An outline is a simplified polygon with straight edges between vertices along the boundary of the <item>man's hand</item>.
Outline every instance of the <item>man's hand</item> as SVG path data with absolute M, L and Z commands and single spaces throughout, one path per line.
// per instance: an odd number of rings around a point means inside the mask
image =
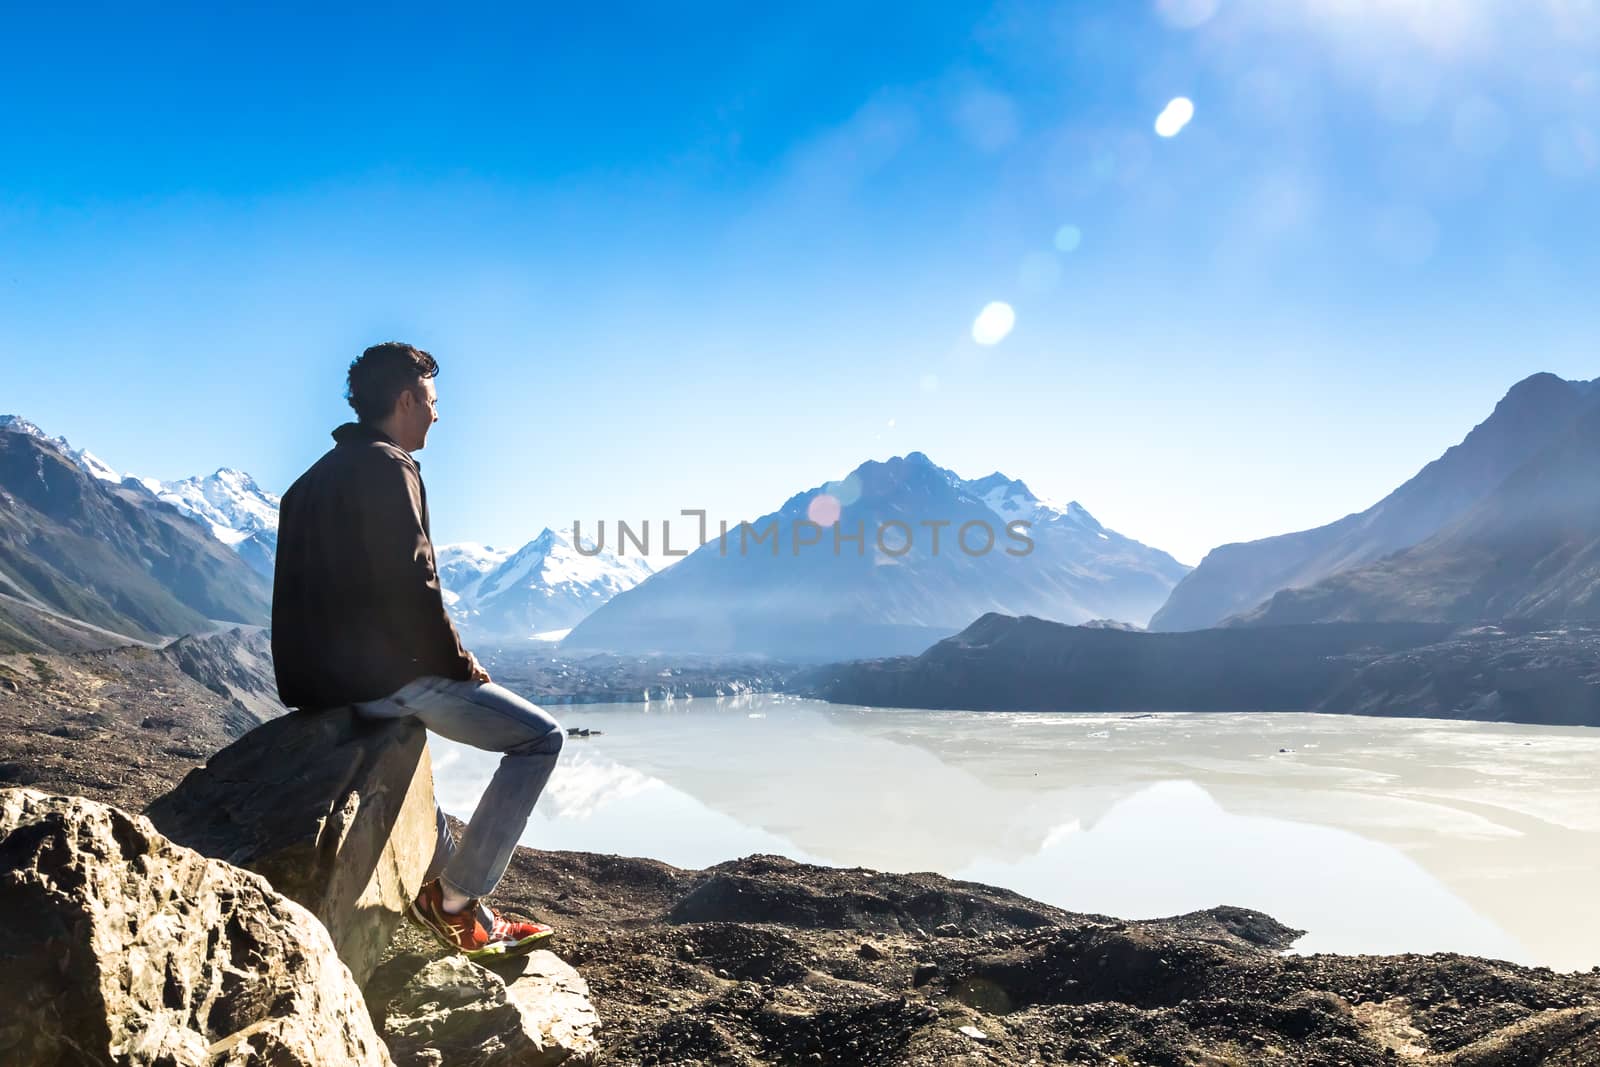
M 470 680 L 481 683 L 488 683 L 492 681 L 490 674 L 482 665 L 474 654 L 468 650 L 467 654 L 470 666 Z

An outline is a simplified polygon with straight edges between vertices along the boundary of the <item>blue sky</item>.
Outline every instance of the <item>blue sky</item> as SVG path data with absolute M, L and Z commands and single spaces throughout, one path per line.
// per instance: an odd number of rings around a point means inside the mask
M 947 5 L 641 5 L 590 14 L 548 8 L 263 12 L 112 7 L 8 14 L 0 73 L 0 410 L 23 414 L 123 469 L 166 479 L 236 465 L 278 491 L 322 451 L 343 407 L 342 368 L 369 342 L 405 338 L 440 357 L 441 421 L 423 459 L 437 538 L 512 546 L 571 520 L 662 518 L 692 506 L 737 521 L 872 459 L 919 449 L 969 478 L 1000 469 L 1192 564 L 1212 545 L 1314 525 L 1368 505 L 1463 435 L 1516 380 L 1539 370 L 1593 378 L 1600 311 L 1600 9 L 1572 0 L 1163 0 L 1159 3 Z M 1016 329 L 991 347 L 973 343 L 973 318 L 992 300 L 1015 307 Z M 1156 135 L 1154 117 L 1177 96 L 1194 101 L 1194 120 L 1173 138 Z M 1072 252 L 1055 247 L 1062 226 L 1082 235 Z

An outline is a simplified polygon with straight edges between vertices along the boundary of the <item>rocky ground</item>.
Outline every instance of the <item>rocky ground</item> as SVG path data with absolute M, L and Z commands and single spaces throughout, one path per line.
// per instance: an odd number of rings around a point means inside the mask
M 100 800 L 136 812 L 177 783 L 187 771 L 261 721 L 247 706 L 183 672 L 180 654 L 138 647 L 72 654 L 35 652 L 0 655 L 0 786 L 28 786 Z
M 1379 957 L 1287 956 L 1278 952 L 1297 935 L 1263 914 L 1226 907 L 1165 920 L 1138 923 L 1064 912 L 1001 890 L 937 877 L 816 868 L 775 857 L 749 857 L 703 871 L 682 871 L 649 860 L 520 850 L 500 894 L 504 904 L 559 925 L 561 954 L 584 973 L 604 1023 L 611 1062 L 651 1064 L 1016 1064 L 1199 1065 L 1296 1064 L 1350 1067 L 1410 1062 L 1491 1067 L 1541 1063 L 1569 1067 L 1600 1063 L 1600 973 L 1563 975 L 1455 955 Z
M 556 950 L 588 980 L 602 1022 L 605 1062 L 624 1064 L 1084 1064 L 1209 1065 L 1299 1064 L 1335 1067 L 1405 1063 L 1473 1067 L 1600 1064 L 1600 973 L 1559 974 L 1455 955 L 1372 957 L 1282 955 L 1296 933 L 1258 913 L 1227 907 L 1161 921 L 1135 922 L 1064 912 L 997 889 L 937 877 L 809 867 L 776 857 L 749 857 L 703 871 L 680 870 L 646 859 L 519 849 L 496 903 L 558 926 Z M 141 650 L 73 656 L 0 658 L 0 782 L 86 795 L 138 811 L 246 725 L 237 703 L 184 674 L 172 658 Z M 403 928 L 390 956 L 435 952 L 415 931 Z

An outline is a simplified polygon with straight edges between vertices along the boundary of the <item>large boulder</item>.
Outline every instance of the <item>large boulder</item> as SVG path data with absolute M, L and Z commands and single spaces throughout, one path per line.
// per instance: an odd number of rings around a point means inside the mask
M 485 966 L 459 956 L 400 955 L 388 961 L 368 992 L 368 1004 L 399 1067 L 574 1067 L 595 1063 L 600 1023 L 589 998 L 588 986 L 573 968 L 548 951 L 542 951 Z
M 175 842 L 262 875 L 280 892 L 304 906 L 323 923 L 358 983 L 364 983 L 378 962 L 430 866 L 437 840 L 432 776 L 424 729 L 411 719 L 374 723 L 357 718 L 349 708 L 317 712 L 294 712 L 258 726 L 185 777 L 177 789 L 154 802 L 146 813 L 157 828 Z
M 391 1062 L 373 1026 L 360 992 L 320 923 L 257 876 L 175 845 L 160 836 L 147 819 L 86 799 L 11 788 L 0 792 L 0 1031 L 0 1063 L 242 1067 L 382 1066 Z

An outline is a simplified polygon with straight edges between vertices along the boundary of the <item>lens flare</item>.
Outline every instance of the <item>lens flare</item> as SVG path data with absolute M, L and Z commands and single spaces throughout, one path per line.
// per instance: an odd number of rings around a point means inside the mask
M 818 493 L 809 502 L 807 508 L 807 516 L 810 521 L 824 527 L 833 525 L 838 521 L 842 510 L 840 502 L 837 498 L 827 493 Z
M 985 306 L 974 321 L 971 332 L 974 341 L 980 345 L 991 346 L 999 343 L 1011 332 L 1015 324 L 1015 312 L 1008 303 L 996 301 Z
M 1192 119 L 1195 111 L 1192 101 L 1185 97 L 1176 97 L 1171 100 L 1157 117 L 1154 124 L 1155 132 L 1164 139 L 1176 136 Z
M 854 474 L 852 474 L 839 481 L 826 483 L 822 488 L 823 493 L 835 499 L 840 507 L 852 505 L 859 500 L 861 493 L 860 479 Z

